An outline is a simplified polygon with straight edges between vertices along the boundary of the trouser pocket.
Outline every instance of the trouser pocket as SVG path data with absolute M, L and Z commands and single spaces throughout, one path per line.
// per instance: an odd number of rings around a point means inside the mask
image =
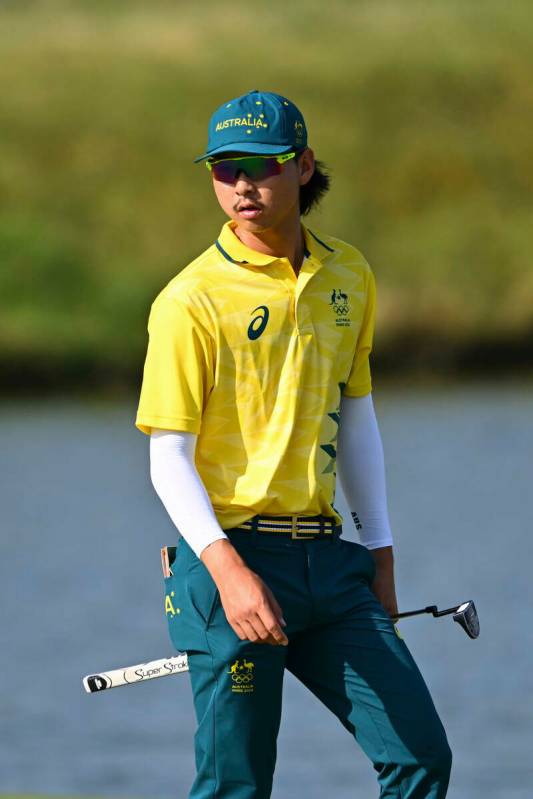
M 376 575 L 376 567 L 374 559 L 367 547 L 357 542 L 346 539 L 339 540 L 347 555 L 348 559 L 350 559 L 355 576 L 366 581 L 370 586 L 373 582 Z
M 163 558 L 164 568 L 164 608 L 171 640 L 177 651 L 200 650 L 205 649 L 205 633 L 220 601 L 217 588 L 207 569 L 184 540 L 180 538 L 177 547 L 166 547 L 167 559 Z M 169 570 L 165 570 L 165 563 L 168 563 Z
M 196 612 L 205 629 L 210 625 L 214 614 L 220 603 L 220 596 L 215 583 L 209 572 L 201 560 L 195 556 L 189 565 L 186 577 L 186 589 L 191 605 Z

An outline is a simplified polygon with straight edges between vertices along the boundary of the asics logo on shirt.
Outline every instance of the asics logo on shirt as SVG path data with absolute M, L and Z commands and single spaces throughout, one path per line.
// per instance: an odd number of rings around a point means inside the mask
M 254 317 L 250 323 L 248 329 L 248 337 L 251 341 L 257 339 L 264 331 L 268 322 L 269 316 L 269 311 L 267 306 L 261 305 L 252 311 L 253 314 L 258 311 L 262 311 Z

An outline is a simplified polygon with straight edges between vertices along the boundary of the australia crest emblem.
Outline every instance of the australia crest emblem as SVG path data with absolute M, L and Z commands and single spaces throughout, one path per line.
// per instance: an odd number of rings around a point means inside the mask
M 336 326 L 351 326 L 351 321 L 348 317 L 351 309 L 349 301 L 348 295 L 339 288 L 334 288 L 331 295 L 331 299 L 329 304 L 336 316 Z
M 254 691 L 254 670 L 255 664 L 251 661 L 247 661 L 246 658 L 238 659 L 230 666 L 228 673 L 231 678 L 231 687 L 233 692 L 238 693 L 250 693 Z

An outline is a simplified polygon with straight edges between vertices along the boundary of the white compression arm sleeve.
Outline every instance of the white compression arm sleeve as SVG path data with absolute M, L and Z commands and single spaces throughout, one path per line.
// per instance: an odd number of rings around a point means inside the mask
M 174 524 L 198 557 L 206 546 L 218 539 L 227 538 L 220 525 L 215 514 L 208 494 L 196 468 L 194 455 L 195 454 L 197 435 L 192 433 L 162 430 L 153 430 L 150 439 L 150 471 L 153 485 Z
M 370 549 L 393 545 L 387 507 L 386 486 L 383 448 L 373 404 L 372 394 L 361 397 L 342 397 L 341 402 L 337 449 L 337 466 L 339 479 L 362 543 Z

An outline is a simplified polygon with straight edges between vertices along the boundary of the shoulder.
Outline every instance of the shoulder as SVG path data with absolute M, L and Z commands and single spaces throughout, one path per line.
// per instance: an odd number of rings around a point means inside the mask
M 195 259 L 180 270 L 159 293 L 154 300 L 151 307 L 149 325 L 153 325 L 157 322 L 163 325 L 171 321 L 185 320 L 209 327 L 210 316 L 206 299 L 210 289 L 216 282 L 215 270 L 220 260 L 214 244 Z
M 163 301 L 173 301 L 186 302 L 196 294 L 206 291 L 215 281 L 214 269 L 219 264 L 219 257 L 214 243 L 200 255 L 181 269 L 161 291 L 155 300 L 154 304 Z
M 362 252 L 355 246 L 339 238 L 327 234 L 314 228 L 307 230 L 313 238 L 324 250 L 328 255 L 323 259 L 333 271 L 346 271 L 354 273 L 363 278 L 366 284 L 371 279 L 372 275 L 371 267 Z
M 365 271 L 370 271 L 370 267 L 362 252 L 353 245 L 343 240 L 320 231 L 313 227 L 313 229 L 307 229 L 312 237 L 324 250 L 330 254 L 329 260 L 335 263 L 341 262 L 352 265 Z

